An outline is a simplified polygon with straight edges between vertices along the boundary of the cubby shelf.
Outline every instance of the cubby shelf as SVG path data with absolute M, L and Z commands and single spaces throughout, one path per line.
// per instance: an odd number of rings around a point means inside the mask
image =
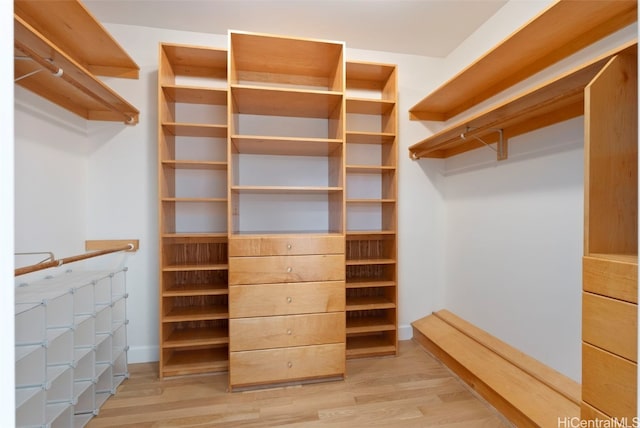
M 193 86 L 169 85 L 163 85 L 162 89 L 166 96 L 168 101 L 183 103 L 199 104 L 222 105 L 226 105 L 227 99 L 227 89 L 222 89 L 205 87 Z
M 231 140 L 232 146 L 235 152 L 246 154 L 282 155 L 299 156 L 326 156 L 340 149 L 342 145 L 342 139 L 318 138 L 278 137 L 264 136 L 237 135 L 232 135 Z
M 306 90 L 298 89 L 287 89 L 268 87 L 262 87 L 242 85 L 231 85 L 231 92 L 238 113 L 245 114 L 316 118 L 326 118 L 331 116 L 342 103 L 342 93 L 333 91 Z
M 176 348 L 190 346 L 217 345 L 228 344 L 229 340 L 227 328 L 210 328 L 196 329 L 184 329 L 172 332 L 165 341 L 165 348 Z
M 633 23 L 636 19 L 637 11 L 637 1 L 583 1 L 561 0 L 555 2 L 545 10 L 525 24 L 503 41 L 408 110 L 412 120 L 447 120 L 556 62 L 574 53 L 605 36 Z
M 227 125 L 209 124 L 187 123 L 166 122 L 161 125 L 163 129 L 173 136 L 198 137 L 227 138 Z

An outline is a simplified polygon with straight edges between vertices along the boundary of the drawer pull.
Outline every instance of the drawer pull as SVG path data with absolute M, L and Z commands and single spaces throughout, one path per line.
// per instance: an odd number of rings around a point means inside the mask
M 287 249 L 289 250 L 292 249 L 292 244 L 288 243 L 287 245 Z
M 291 335 L 292 334 L 292 330 L 290 329 L 287 330 L 287 335 Z
M 287 297 L 287 303 L 291 303 L 292 301 L 292 297 Z
M 287 272 L 290 273 L 292 272 L 292 268 L 291 267 L 287 267 Z
M 293 365 L 292 362 L 289 361 L 287 364 L 288 368 L 292 368 Z

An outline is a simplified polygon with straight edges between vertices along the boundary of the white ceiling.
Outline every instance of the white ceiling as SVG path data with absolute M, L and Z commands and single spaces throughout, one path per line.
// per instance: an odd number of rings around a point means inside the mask
M 102 22 L 164 28 L 207 33 L 227 34 L 228 29 L 344 41 L 351 48 L 394 52 L 444 58 L 508 1 L 506 0 L 84 0 L 84 5 Z

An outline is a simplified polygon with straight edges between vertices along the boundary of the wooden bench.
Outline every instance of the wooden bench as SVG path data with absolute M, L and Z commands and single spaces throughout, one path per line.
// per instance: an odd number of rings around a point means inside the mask
M 558 427 L 559 420 L 566 421 L 580 417 L 580 384 L 545 365 L 446 310 L 441 310 L 412 323 L 413 329 L 413 338 L 441 361 L 506 417 L 518 427 Z

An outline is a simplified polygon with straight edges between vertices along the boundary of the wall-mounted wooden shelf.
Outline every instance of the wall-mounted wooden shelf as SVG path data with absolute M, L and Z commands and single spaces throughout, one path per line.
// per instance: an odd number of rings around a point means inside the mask
M 610 1 L 590 0 L 577 1 L 567 0 L 559 0 L 511 35 L 506 39 L 412 107 L 409 111 L 411 120 L 447 120 L 556 62 L 576 52 L 594 42 L 636 21 L 637 5 L 635 0 Z
M 594 59 L 573 70 L 552 79 L 498 105 L 455 124 L 409 147 L 410 156 L 414 159 L 427 157 L 434 158 L 445 158 L 483 146 L 478 137 L 488 144 L 495 143 L 499 137 L 496 129 L 502 129 L 504 142 L 511 137 L 582 115 L 584 111 L 584 88 L 602 68 L 610 58 L 628 49 L 636 49 L 638 43 L 634 41 Z
M 136 64 L 79 1 L 74 0 L 50 2 L 19 0 L 14 2 L 14 43 L 16 47 L 14 69 L 17 84 L 82 117 L 90 120 L 119 121 L 133 125 L 138 122 L 139 111 L 96 77 L 97 75 L 138 79 L 139 68 Z

